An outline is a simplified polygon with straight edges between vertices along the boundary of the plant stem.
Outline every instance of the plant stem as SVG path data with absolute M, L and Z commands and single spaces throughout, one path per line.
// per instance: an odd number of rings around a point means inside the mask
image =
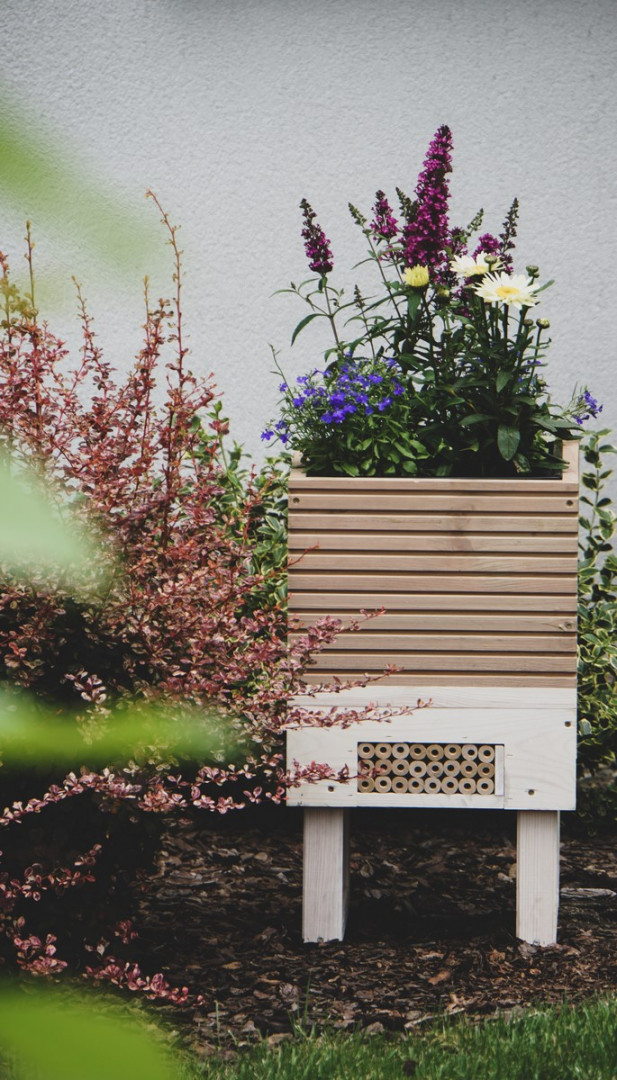
M 343 349 L 337 331 L 335 319 L 335 313 L 332 308 L 327 281 L 324 275 L 323 282 L 323 292 L 326 298 L 327 312 L 327 316 L 330 322 L 338 353 L 341 359 L 344 357 Z
M 396 295 L 393 291 L 385 275 L 379 254 L 367 229 L 364 233 L 368 241 L 370 251 L 378 267 L 380 275 L 392 302 L 396 310 L 399 320 L 401 317 L 401 312 L 397 302 Z M 395 268 L 398 270 L 398 265 L 394 263 Z

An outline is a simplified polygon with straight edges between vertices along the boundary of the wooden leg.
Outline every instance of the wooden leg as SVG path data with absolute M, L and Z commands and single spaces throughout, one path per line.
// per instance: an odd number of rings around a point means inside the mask
M 343 940 L 347 915 L 349 887 L 349 811 L 341 809 L 319 808 L 305 808 L 304 813 L 303 898 L 303 940 L 307 942 Z
M 559 813 L 555 811 L 518 811 L 517 835 L 517 868 L 516 931 L 517 937 L 530 943 L 544 946 L 557 943 L 557 922 L 559 899 Z

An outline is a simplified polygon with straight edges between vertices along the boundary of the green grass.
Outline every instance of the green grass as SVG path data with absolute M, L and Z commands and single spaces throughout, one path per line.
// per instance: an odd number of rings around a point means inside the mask
M 514 1020 L 492 1019 L 473 1024 L 463 1021 L 446 1020 L 422 1033 L 396 1037 L 349 1035 L 297 1036 L 273 1049 L 264 1044 L 249 1051 L 240 1051 L 233 1062 L 211 1059 L 185 1074 L 187 1080 L 361 1080 L 391 1080 L 412 1076 L 417 1080 L 583 1080 L 617 1080 L 617 1000 L 605 999 L 572 1006 L 568 1005 L 528 1013 Z

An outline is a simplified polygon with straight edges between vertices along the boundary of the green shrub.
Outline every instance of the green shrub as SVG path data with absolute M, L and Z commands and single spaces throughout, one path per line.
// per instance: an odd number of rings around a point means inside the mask
M 606 493 L 606 485 L 613 471 L 605 465 L 605 455 L 617 454 L 617 449 L 605 439 L 610 433 L 605 429 L 589 435 L 581 446 L 585 465 L 582 478 L 578 624 L 579 654 L 578 681 L 579 741 L 579 816 L 588 821 L 617 820 L 617 788 L 614 783 L 617 740 L 617 559 L 613 543 L 617 520 L 610 497 Z

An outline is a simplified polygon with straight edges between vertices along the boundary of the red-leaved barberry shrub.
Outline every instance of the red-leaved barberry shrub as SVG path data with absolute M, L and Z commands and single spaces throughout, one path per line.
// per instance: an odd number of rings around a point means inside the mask
M 109 955 L 110 883 L 134 877 L 149 822 L 159 813 L 205 809 L 222 813 L 263 799 L 282 800 L 286 781 L 279 739 L 284 725 L 295 718 L 287 709 L 288 698 L 303 690 L 302 674 L 314 651 L 331 640 L 340 627 L 336 620 L 325 620 L 288 648 L 279 558 L 268 556 L 265 506 L 272 490 L 280 502 L 280 473 L 274 468 L 240 477 L 237 448 L 231 466 L 223 445 L 227 430 L 210 378 L 197 378 L 188 368 L 181 309 L 181 267 L 175 229 L 162 213 L 175 259 L 174 300 L 150 304 L 147 289 L 143 347 L 129 373 L 121 379 L 104 359 L 78 287 L 83 342 L 77 362 L 36 313 L 33 291 L 21 296 L 11 282 L 7 260 L 0 254 L 0 448 L 14 471 L 31 470 L 67 521 L 98 530 L 98 563 L 76 589 L 65 577 L 32 565 L 28 578 L 0 565 L 0 680 L 22 687 L 92 735 L 123 702 L 179 702 L 201 708 L 210 723 L 214 706 L 226 730 L 242 734 L 247 751 L 238 765 L 222 760 L 192 765 L 144 748 L 103 769 L 79 768 L 63 778 L 47 769 L 3 771 L 5 800 L 13 799 L 0 816 L 4 849 L 15 868 L 0 877 L 1 908 L 6 938 L 12 944 L 12 963 L 35 974 L 55 974 L 76 957 L 85 939 L 105 942 L 104 946 L 89 945 L 101 967 L 88 963 L 90 976 L 180 1002 L 187 993 L 169 987 L 161 975 L 145 977 L 133 962 Z M 88 904 L 78 899 L 85 884 L 92 895 Z M 96 894 L 94 866 L 104 885 Z M 46 919 L 60 922 L 50 934 Z

